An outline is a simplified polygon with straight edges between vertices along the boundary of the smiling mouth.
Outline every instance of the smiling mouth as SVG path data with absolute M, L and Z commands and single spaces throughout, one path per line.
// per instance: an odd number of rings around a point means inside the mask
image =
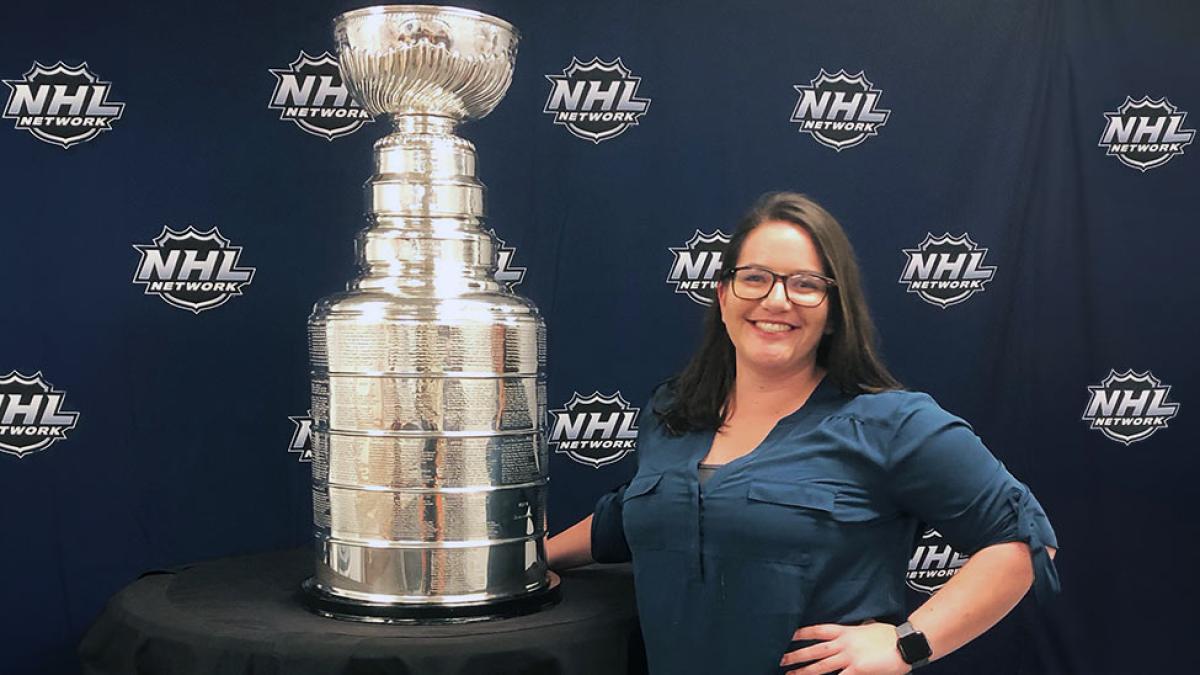
M 766 321 L 757 321 L 751 320 L 750 323 L 760 330 L 767 333 L 775 333 L 779 334 L 788 332 L 795 329 L 796 327 L 786 323 Z

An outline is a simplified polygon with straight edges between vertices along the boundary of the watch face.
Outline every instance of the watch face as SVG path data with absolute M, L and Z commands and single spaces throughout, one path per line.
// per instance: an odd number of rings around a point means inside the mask
M 922 633 L 918 632 L 913 632 L 898 639 L 898 648 L 904 661 L 910 665 L 926 659 L 931 655 L 931 649 L 926 639 Z

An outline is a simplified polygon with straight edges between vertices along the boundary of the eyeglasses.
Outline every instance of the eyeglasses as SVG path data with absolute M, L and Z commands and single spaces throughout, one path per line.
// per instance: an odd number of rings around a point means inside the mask
M 741 266 L 733 268 L 725 277 L 731 280 L 731 290 L 736 297 L 747 300 L 759 300 L 766 297 L 772 292 L 777 281 L 782 281 L 786 297 L 791 303 L 805 307 L 817 307 L 827 298 L 829 288 L 836 286 L 836 281 L 829 277 L 806 272 L 784 275 L 757 266 Z

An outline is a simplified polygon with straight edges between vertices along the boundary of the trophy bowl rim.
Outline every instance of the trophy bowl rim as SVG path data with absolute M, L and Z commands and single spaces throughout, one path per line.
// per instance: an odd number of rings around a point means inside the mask
M 396 14 L 423 14 L 427 15 L 448 14 L 479 20 L 490 23 L 510 32 L 513 36 L 515 43 L 520 37 L 519 32 L 514 25 L 505 20 L 490 14 L 479 11 L 461 7 L 419 4 L 389 4 L 387 5 L 374 5 L 344 12 L 336 16 L 333 21 L 335 27 L 350 20 L 365 16 Z

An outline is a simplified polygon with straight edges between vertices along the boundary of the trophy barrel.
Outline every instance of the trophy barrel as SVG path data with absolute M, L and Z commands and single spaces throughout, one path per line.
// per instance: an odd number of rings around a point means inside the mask
M 375 143 L 375 172 L 365 186 L 368 225 L 356 239 L 360 273 L 343 292 L 317 302 L 309 321 L 313 431 L 313 502 L 317 573 L 305 585 L 311 607 L 328 616 L 369 621 L 435 621 L 474 620 L 534 611 L 556 600 L 557 579 L 547 568 L 544 549 L 548 463 L 545 433 L 545 326 L 535 306 L 496 283 L 494 239 L 484 231 L 484 187 L 477 178 L 475 147 L 453 133 L 457 121 L 483 116 L 496 105 L 509 85 L 516 46 L 516 33 L 506 22 L 467 10 L 417 5 L 359 9 L 337 17 L 335 31 L 345 81 L 368 111 L 391 116 L 397 130 Z

